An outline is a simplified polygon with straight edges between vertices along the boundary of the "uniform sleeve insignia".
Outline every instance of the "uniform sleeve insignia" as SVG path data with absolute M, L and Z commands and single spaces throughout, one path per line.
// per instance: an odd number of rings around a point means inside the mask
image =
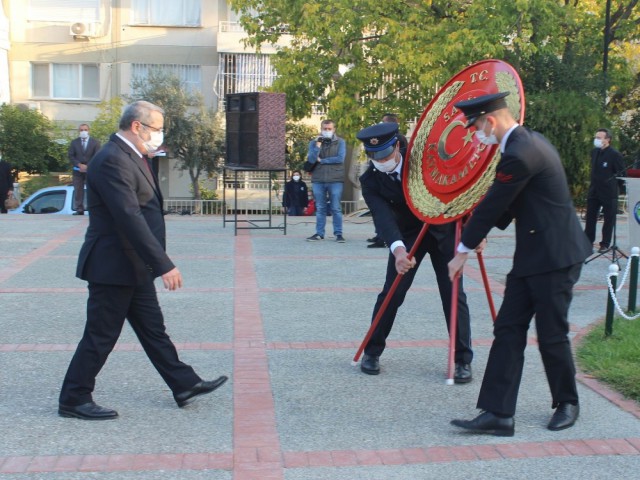
M 496 180 L 501 183 L 508 183 L 513 179 L 513 175 L 509 174 L 505 174 L 499 171 L 496 175 Z

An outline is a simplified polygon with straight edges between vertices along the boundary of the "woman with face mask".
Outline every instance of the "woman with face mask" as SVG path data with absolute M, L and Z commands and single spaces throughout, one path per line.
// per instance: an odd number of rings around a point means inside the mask
M 288 216 L 300 216 L 304 215 L 304 211 L 307 207 L 309 202 L 308 197 L 308 191 L 306 183 L 301 178 L 301 174 L 299 170 L 294 170 L 292 173 L 291 180 L 286 183 L 283 198 L 283 205 L 287 210 Z

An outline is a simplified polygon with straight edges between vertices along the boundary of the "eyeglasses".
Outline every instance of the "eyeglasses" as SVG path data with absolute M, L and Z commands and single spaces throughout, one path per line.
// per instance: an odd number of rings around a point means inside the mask
M 139 122 L 142 126 L 150 129 L 154 131 L 155 132 L 164 132 L 164 130 L 163 128 L 159 128 L 148 125 L 142 122 Z

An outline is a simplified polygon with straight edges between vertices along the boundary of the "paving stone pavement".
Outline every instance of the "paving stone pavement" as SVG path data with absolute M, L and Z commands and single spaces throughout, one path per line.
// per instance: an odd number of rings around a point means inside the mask
M 120 419 L 103 422 L 89 422 L 57 416 L 59 386 L 83 330 L 87 292 L 85 283 L 74 277 L 77 256 L 89 218 L 0 214 L 0 479 L 178 479 L 291 480 L 502 479 L 541 478 L 568 479 L 631 478 L 640 468 L 640 408 L 582 373 L 578 373 L 582 414 L 574 428 L 554 433 L 544 428 L 553 411 L 532 327 L 516 417 L 516 435 L 510 438 L 467 435 L 448 425 L 450 419 L 476 416 L 475 404 L 492 338 L 491 318 L 478 264 L 471 258 L 465 271 L 465 286 L 469 299 L 474 340 L 474 381 L 467 385 L 446 385 L 448 339 L 432 270 L 428 262 L 423 265 L 395 323 L 379 376 L 364 376 L 351 361 L 368 328 L 372 307 L 384 278 L 387 250 L 365 248 L 374 231 L 370 220 L 345 218 L 345 243 L 304 241 L 314 230 L 314 218 L 288 217 L 287 231 L 259 229 L 235 231 L 219 217 L 167 216 L 169 254 L 183 273 L 186 285 L 178 292 L 167 292 L 157 283 L 168 331 L 184 360 L 206 379 L 228 374 L 230 382 L 184 409 L 177 408 L 169 391 L 150 364 L 128 325 L 97 381 L 95 401 L 119 411 Z M 570 318 L 575 342 L 605 314 L 606 294 L 605 278 L 612 259 L 604 256 L 586 265 L 576 288 Z M 499 306 L 513 250 L 514 232 L 511 228 L 504 232 L 493 230 L 484 258 L 493 300 Z M 619 218 L 618 243 L 627 251 L 626 218 Z

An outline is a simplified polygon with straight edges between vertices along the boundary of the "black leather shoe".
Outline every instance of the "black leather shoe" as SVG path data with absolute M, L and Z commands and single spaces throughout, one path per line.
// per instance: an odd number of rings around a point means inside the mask
M 61 404 L 60 403 L 58 412 L 61 417 L 72 418 L 77 418 L 87 420 L 103 420 L 114 419 L 118 417 L 118 413 L 114 410 L 102 407 L 93 402 L 89 402 L 78 406 L 69 406 Z
M 195 397 L 201 395 L 210 393 L 225 383 L 229 378 L 225 376 L 221 376 L 214 381 L 201 381 L 188 390 L 179 394 L 174 395 L 174 399 L 180 408 L 186 405 Z
M 84 211 L 77 211 L 72 214 L 73 215 L 84 215 Z
M 554 431 L 562 430 L 570 427 L 574 425 L 579 415 L 579 405 L 574 405 L 568 402 L 563 402 L 559 404 L 548 425 L 548 429 Z
M 501 418 L 490 412 L 485 411 L 472 420 L 465 420 L 455 419 L 451 421 L 452 425 L 465 429 L 472 433 L 483 434 L 488 434 L 498 436 L 513 436 L 515 422 L 513 417 Z
M 379 360 L 379 356 L 364 354 L 361 363 L 361 371 L 367 374 L 372 375 L 378 375 L 380 372 Z
M 375 236 L 368 239 L 367 238 L 367 242 L 372 243 L 374 243 L 380 241 L 380 239 L 377 235 Z
M 366 247 L 368 248 L 386 248 L 386 244 L 384 241 L 380 240 L 377 241 L 372 243 L 371 243 Z
M 463 384 L 471 382 L 472 378 L 472 372 L 471 365 L 467 363 L 456 363 L 455 367 L 454 380 L 455 384 Z

